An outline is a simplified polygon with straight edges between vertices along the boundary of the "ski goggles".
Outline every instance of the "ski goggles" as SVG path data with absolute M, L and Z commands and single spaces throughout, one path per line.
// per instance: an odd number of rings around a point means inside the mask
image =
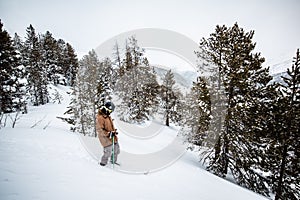
M 108 113 L 109 113 L 109 114 L 113 112 L 113 110 L 108 108 L 104 106 L 103 106 L 99 109 L 104 110 Z

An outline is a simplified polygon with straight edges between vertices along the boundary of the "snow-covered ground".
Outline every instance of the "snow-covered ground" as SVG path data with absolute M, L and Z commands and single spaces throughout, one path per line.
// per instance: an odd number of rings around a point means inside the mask
M 66 92 L 67 88 L 60 86 L 56 88 L 63 96 L 64 100 L 62 104 L 49 104 L 38 107 L 30 107 L 28 114 L 22 116 L 17 122 L 15 128 L 11 128 L 8 118 L 6 127 L 0 129 L 0 200 L 24 200 L 39 199 L 43 200 L 66 199 L 79 200 L 86 199 L 90 200 L 99 199 L 135 199 L 146 200 L 155 199 L 190 200 L 194 199 L 209 200 L 215 199 L 230 200 L 257 200 L 265 198 L 253 192 L 213 175 L 202 168 L 198 161 L 197 154 L 192 152 L 187 152 L 174 163 L 167 167 L 152 173 L 142 174 L 125 173 L 106 167 L 101 167 L 82 142 L 82 138 L 76 133 L 70 132 L 67 124 L 56 118 L 56 116 L 62 116 L 69 101 L 69 96 Z M 121 150 L 138 154 L 151 152 L 161 148 L 169 142 L 163 140 L 169 140 L 176 131 L 176 127 L 167 128 L 162 125 L 158 135 L 153 135 L 149 141 L 151 148 L 145 142 L 125 133 L 129 128 L 116 121 L 119 130 Z M 126 158 L 121 161 L 126 165 Z

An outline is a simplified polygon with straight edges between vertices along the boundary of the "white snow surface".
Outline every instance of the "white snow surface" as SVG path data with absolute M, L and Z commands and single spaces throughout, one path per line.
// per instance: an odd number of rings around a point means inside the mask
M 159 199 L 168 200 L 191 200 L 195 199 L 208 200 L 218 199 L 227 200 L 258 200 L 266 198 L 230 182 L 213 175 L 205 170 L 198 161 L 197 152 L 187 152 L 178 160 L 170 166 L 158 171 L 147 174 L 132 174 L 119 172 L 108 167 L 102 167 L 98 165 L 98 161 L 91 156 L 83 145 L 78 134 L 70 131 L 67 124 L 55 117 L 62 116 L 69 102 L 68 88 L 61 86 L 55 87 L 63 96 L 64 100 L 62 104 L 49 104 L 38 107 L 30 107 L 28 114 L 22 115 L 15 127 L 11 129 L 8 118 L 6 127 L 0 129 L 0 200 L 29 200 L 33 199 L 48 200 L 56 200 L 65 199 L 80 200 L 84 199 L 93 200 L 109 199 L 155 200 Z M 134 147 L 134 140 L 126 139 L 125 136 L 120 136 L 120 145 L 129 151 L 133 152 L 146 145 L 138 145 Z M 165 137 L 159 136 L 157 140 L 157 145 L 165 145 L 162 141 Z M 154 142 L 156 138 L 151 138 L 150 142 Z

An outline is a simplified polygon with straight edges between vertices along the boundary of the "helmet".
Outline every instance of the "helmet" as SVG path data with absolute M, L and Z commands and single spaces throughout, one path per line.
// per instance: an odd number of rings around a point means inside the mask
M 103 114 L 109 115 L 114 111 L 115 107 L 115 105 L 111 102 L 107 102 L 102 106 L 101 105 L 100 109 Z
M 115 105 L 111 102 L 107 102 L 103 105 L 110 111 L 110 113 L 114 111 L 115 107 Z

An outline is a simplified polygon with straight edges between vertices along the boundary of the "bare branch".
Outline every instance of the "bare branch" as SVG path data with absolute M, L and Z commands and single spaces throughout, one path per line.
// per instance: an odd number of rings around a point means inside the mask
M 30 128 L 34 128 L 35 127 L 43 121 L 46 117 L 46 114 L 44 117 L 32 125 Z
M 43 128 L 44 130 L 49 127 L 49 126 L 51 122 L 50 120 Z
M 12 123 L 12 128 L 14 128 L 18 120 L 21 118 L 20 111 L 17 111 L 14 116 L 13 118 L 10 114 L 9 117 L 11 119 Z

